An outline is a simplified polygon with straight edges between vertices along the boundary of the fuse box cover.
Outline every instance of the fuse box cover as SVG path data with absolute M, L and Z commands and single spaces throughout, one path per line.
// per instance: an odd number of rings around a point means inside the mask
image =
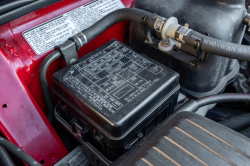
M 144 55 L 140 55 L 124 44 L 116 40 L 112 40 L 98 49 L 87 55 L 70 65 L 55 73 L 53 77 L 54 87 L 54 93 L 70 105 L 80 117 L 84 117 L 86 119 L 96 127 L 103 133 L 112 137 L 121 137 L 125 134 L 130 132 L 135 128 L 139 126 L 145 124 L 157 115 L 156 109 L 160 107 L 165 102 L 169 103 L 169 99 L 173 94 L 178 95 L 179 87 L 179 76 L 177 73 Z

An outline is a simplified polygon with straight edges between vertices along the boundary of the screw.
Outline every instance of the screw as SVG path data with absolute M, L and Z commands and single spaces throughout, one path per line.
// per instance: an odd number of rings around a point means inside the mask
M 165 47 L 169 47 L 170 46 L 170 42 L 169 38 L 162 40 L 161 45 L 161 46 Z

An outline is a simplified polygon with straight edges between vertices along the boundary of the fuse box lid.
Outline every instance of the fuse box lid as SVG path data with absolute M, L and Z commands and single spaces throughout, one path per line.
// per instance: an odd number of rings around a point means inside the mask
M 150 120 L 152 118 L 154 110 L 160 106 L 167 98 L 171 98 L 172 94 L 179 90 L 179 76 L 177 73 L 144 55 L 140 55 L 124 44 L 116 40 L 112 40 L 98 49 L 80 59 L 71 65 L 69 65 L 53 75 L 54 89 L 55 94 L 59 96 L 76 108 L 77 113 L 81 116 L 86 117 L 99 128 L 113 137 L 120 137 L 134 126 L 138 125 L 144 121 Z

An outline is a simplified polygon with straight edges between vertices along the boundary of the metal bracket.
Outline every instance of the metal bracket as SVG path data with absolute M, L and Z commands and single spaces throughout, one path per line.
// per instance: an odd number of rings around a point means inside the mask
M 75 62 L 76 60 L 77 62 L 78 57 L 76 44 L 75 42 L 71 40 L 67 40 L 66 42 L 60 45 L 55 47 L 55 50 L 59 50 L 62 54 L 62 57 L 65 61 L 67 66 Z
M 162 32 L 162 29 L 164 25 L 165 21 L 165 19 L 161 17 L 157 16 L 157 19 L 154 26 L 154 30 L 160 33 Z
M 72 37 L 68 39 L 71 40 L 73 40 L 76 44 L 77 50 L 79 53 L 80 48 L 87 44 L 88 43 L 87 38 L 81 31 L 80 33 L 79 33 Z
M 152 47 L 156 49 L 158 49 L 158 44 L 160 41 L 156 39 L 152 36 L 153 32 L 153 29 L 148 28 L 148 18 L 149 17 L 145 16 L 142 18 L 141 25 L 141 26 L 145 33 L 145 37 L 144 42 Z
M 201 51 L 201 47 L 203 43 L 203 41 L 201 40 L 197 40 L 198 42 L 197 48 L 196 52 L 198 56 L 198 60 L 199 62 L 203 62 L 207 59 L 208 55 L 209 54 L 203 51 Z
M 198 57 L 197 58 L 196 60 L 189 62 L 192 64 L 190 65 L 196 66 L 198 66 L 196 65 L 200 62 L 203 62 L 207 59 L 208 55 L 209 54 L 201 50 L 201 48 L 203 41 L 199 39 L 198 38 L 195 42 L 197 43 L 195 49 L 196 49 L 196 53 Z

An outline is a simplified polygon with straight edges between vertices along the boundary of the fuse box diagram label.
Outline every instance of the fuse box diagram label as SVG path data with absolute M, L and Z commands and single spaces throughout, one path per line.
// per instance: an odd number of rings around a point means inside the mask
M 158 65 L 128 48 L 116 41 L 114 42 L 104 49 L 90 56 L 71 67 L 64 76 L 63 79 L 64 84 L 86 102 L 87 101 L 97 108 L 97 110 L 109 117 L 127 105 L 145 91 L 164 77 L 168 73 Z
M 94 0 L 94 1 L 79 7 L 53 19 L 35 27 L 23 32 L 23 36 L 35 52 L 37 55 L 41 55 L 51 50 L 56 46 L 63 43 L 69 38 L 73 36 L 83 30 L 88 28 L 108 14 L 114 11 L 125 7 L 121 0 Z

